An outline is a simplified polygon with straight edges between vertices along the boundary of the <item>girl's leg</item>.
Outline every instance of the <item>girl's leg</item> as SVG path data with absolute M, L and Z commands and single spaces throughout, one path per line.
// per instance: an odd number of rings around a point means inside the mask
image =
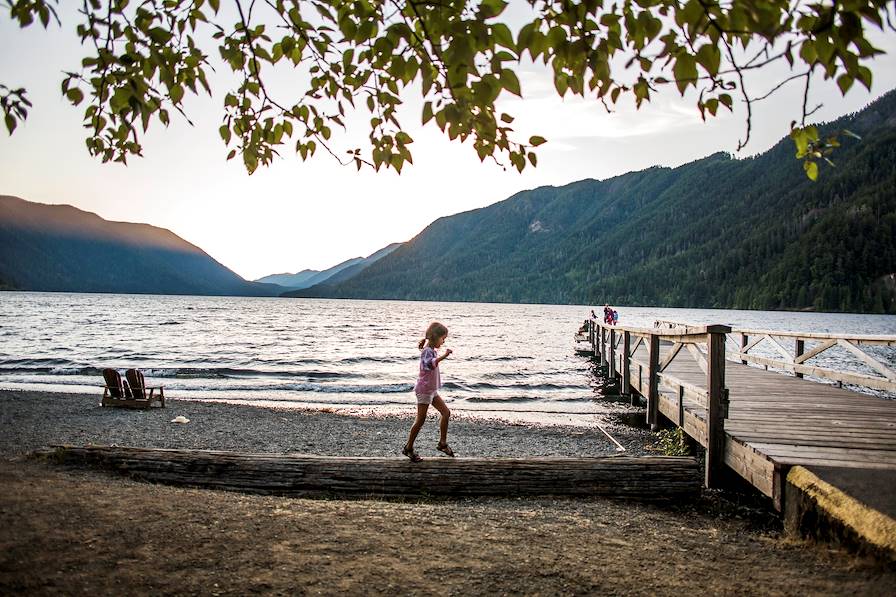
M 417 404 L 417 413 L 415 421 L 411 428 L 406 448 L 412 449 L 417 436 L 425 421 L 429 405 L 425 404 Z
M 450 415 L 450 411 L 443 399 L 438 395 L 434 396 L 432 404 L 440 414 L 440 445 L 444 445 L 447 444 L 447 432 Z

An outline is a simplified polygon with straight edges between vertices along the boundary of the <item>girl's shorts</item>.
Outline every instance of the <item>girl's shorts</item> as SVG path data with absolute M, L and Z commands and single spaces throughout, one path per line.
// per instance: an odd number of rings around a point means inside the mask
M 437 392 L 433 392 L 429 393 L 416 393 L 417 404 L 422 404 L 431 405 L 434 397 L 437 395 Z

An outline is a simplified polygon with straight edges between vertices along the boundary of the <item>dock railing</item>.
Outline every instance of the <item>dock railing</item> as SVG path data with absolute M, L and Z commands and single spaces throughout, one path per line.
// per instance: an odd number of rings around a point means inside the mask
M 654 430 L 658 429 L 661 391 L 677 397 L 677 422 L 681 427 L 691 426 L 686 431 L 706 448 L 705 484 L 709 487 L 719 486 L 724 465 L 724 424 L 728 411 L 728 394 L 725 384 L 725 338 L 732 328 L 722 325 L 694 326 L 679 326 L 673 329 L 643 328 L 611 325 L 592 319 L 589 332 L 595 355 L 601 365 L 607 367 L 610 378 L 621 377 L 621 394 L 634 396 L 633 390 L 647 399 L 647 421 Z M 685 354 L 692 358 L 705 375 L 705 383 L 699 384 L 678 378 L 667 371 L 671 363 Z M 693 401 L 705 410 L 706 418 L 692 417 L 685 422 L 684 400 Z M 671 343 L 671 347 L 661 360 L 660 355 L 661 342 Z M 646 348 L 647 361 L 642 361 L 637 352 L 642 345 Z
M 861 348 L 863 346 L 875 346 L 896 347 L 896 335 L 865 335 L 810 332 L 795 332 L 733 328 L 727 336 L 729 342 L 728 359 L 745 364 L 752 364 L 788 372 L 800 378 L 806 375 L 835 382 L 840 385 L 849 384 L 886 392 L 896 393 L 896 370 Z M 844 349 L 854 363 L 860 363 L 877 375 L 873 375 L 844 367 L 849 361 L 841 360 L 839 368 L 818 364 L 819 357 L 838 347 Z M 654 325 L 657 330 L 688 329 L 687 324 L 659 319 Z M 750 353 L 759 347 L 773 351 L 775 357 Z M 789 342 L 793 347 L 793 353 L 785 347 Z

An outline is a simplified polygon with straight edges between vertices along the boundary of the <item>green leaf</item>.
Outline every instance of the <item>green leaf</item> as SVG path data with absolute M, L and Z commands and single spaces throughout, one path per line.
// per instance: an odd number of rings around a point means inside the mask
M 522 97 L 520 83 L 516 73 L 508 69 L 504 69 L 501 73 L 500 78 L 501 85 L 508 91 L 518 96 Z
M 845 95 L 852 85 L 854 81 L 853 77 L 845 73 L 837 77 L 837 83 L 841 93 Z
M 546 143 L 546 139 L 540 136 L 531 136 L 528 143 L 534 147 L 537 147 L 545 143 Z
M 710 75 L 715 76 L 719 70 L 721 59 L 721 53 L 719 49 L 716 45 L 707 43 L 700 47 L 697 53 L 696 60 Z
M 150 39 L 160 45 L 167 44 L 173 37 L 173 33 L 161 27 L 155 27 L 148 32 Z
M 810 180 L 818 180 L 818 165 L 817 163 L 807 160 L 803 164 L 803 168 L 806 172 L 806 176 L 808 176 Z
M 678 54 L 673 70 L 676 80 L 676 84 L 682 96 L 689 85 L 696 85 L 696 80 L 698 75 L 695 58 L 683 51 Z
M 182 86 L 178 85 L 173 85 L 169 90 L 169 96 L 173 104 L 179 104 L 184 95 L 184 90 Z
M 812 161 L 805 161 L 803 165 L 807 177 L 813 181 L 816 181 L 818 176 L 818 166 L 816 162 Z
M 83 93 L 80 89 L 76 88 L 72 88 L 67 91 L 66 96 L 72 104 L 77 105 L 83 101 L 84 97 Z

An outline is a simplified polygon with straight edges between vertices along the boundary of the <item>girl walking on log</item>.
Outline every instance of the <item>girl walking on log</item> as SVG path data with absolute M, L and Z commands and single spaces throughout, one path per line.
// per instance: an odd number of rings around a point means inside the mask
M 440 440 L 435 448 L 451 457 L 456 456 L 447 442 L 447 434 L 450 411 L 438 392 L 441 385 L 439 369 L 439 363 L 453 353 L 451 349 L 447 349 L 443 355 L 439 356 L 437 351 L 444 343 L 448 334 L 448 328 L 438 322 L 432 322 L 425 332 L 425 338 L 419 342 L 418 347 L 421 351 L 418 378 L 414 389 L 417 402 L 417 412 L 415 421 L 411 428 L 407 442 L 401 452 L 413 462 L 418 462 L 423 459 L 414 451 L 414 443 L 419 432 L 425 422 L 429 406 L 433 405 L 438 411 L 440 415 Z

